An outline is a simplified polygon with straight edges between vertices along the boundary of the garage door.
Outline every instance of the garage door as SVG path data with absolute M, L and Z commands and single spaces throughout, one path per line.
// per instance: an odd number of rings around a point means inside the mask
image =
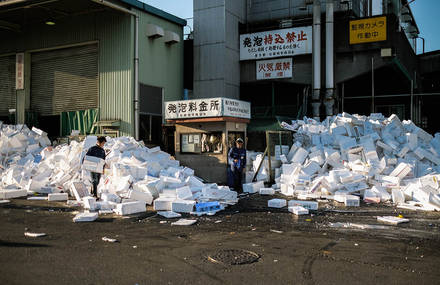
M 15 109 L 16 101 L 15 78 L 15 55 L 9 56 L 0 57 L 0 116 L 7 116 L 9 113 L 9 109 Z
M 58 115 L 62 112 L 67 111 L 73 111 L 97 108 L 98 104 L 98 45 L 96 44 L 36 53 L 31 54 L 31 108 L 42 116 Z

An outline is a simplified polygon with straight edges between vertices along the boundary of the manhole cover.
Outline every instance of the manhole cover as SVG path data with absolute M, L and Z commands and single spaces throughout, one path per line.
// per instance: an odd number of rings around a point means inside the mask
M 208 259 L 212 262 L 216 263 L 220 263 L 230 265 L 236 265 L 249 264 L 257 261 L 261 257 L 257 253 L 245 250 L 231 249 L 223 249 L 225 250 L 220 250 L 214 253 L 215 254 L 208 255 Z

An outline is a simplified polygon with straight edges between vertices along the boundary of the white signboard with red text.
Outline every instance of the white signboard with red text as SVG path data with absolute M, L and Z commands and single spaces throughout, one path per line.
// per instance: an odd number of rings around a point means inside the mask
M 251 115 L 251 110 L 249 102 L 226 98 L 208 98 L 204 99 L 186 100 L 165 102 L 165 119 L 182 119 L 193 118 L 216 117 L 224 117 L 222 116 L 250 119 Z
M 292 78 L 292 58 L 283 58 L 281 59 L 276 59 L 260 61 L 256 61 L 256 79 L 261 80 L 281 78 Z
M 303 27 L 299 27 L 276 30 L 240 35 L 240 60 L 248 60 L 270 58 L 290 56 L 312 53 L 312 26 L 307 26 Z

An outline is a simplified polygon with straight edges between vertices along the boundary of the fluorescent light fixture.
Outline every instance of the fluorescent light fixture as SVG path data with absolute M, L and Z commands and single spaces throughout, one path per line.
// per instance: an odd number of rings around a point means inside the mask
M 53 19 L 50 19 L 46 20 L 45 24 L 48 25 L 52 26 L 56 24 L 54 20 Z

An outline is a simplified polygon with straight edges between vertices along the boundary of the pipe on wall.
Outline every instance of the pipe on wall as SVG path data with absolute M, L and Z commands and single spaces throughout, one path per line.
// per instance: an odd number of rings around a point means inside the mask
M 139 16 L 134 12 L 130 10 L 110 2 L 103 0 L 91 0 L 94 2 L 108 7 L 131 15 L 135 17 L 134 38 L 134 94 L 134 129 L 135 139 L 139 141 L 139 119 L 140 121 L 139 114 L 139 34 Z
M 321 4 L 319 0 L 314 0 L 313 7 L 313 80 L 312 103 L 312 107 L 313 117 L 319 120 L 320 114 L 319 110 L 321 105 L 320 100 L 321 78 Z
M 326 5 L 326 91 L 325 96 L 326 116 L 333 116 L 334 96 L 334 0 L 327 0 Z

